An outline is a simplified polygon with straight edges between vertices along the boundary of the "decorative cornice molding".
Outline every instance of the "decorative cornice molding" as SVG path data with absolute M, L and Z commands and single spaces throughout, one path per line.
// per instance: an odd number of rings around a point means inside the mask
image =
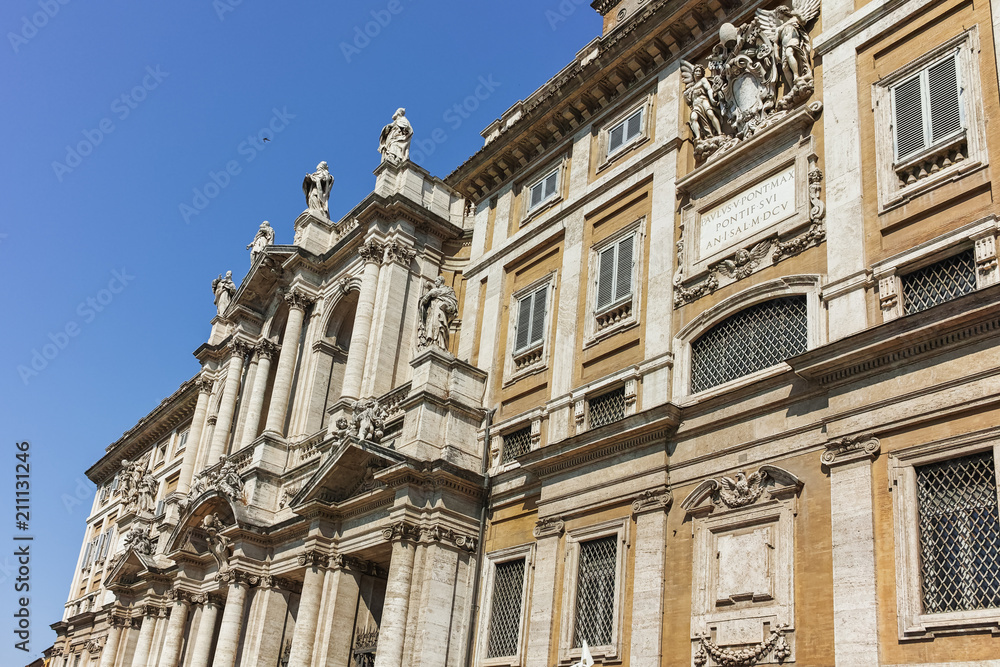
M 838 440 L 828 442 L 825 446 L 827 450 L 822 453 L 821 458 L 823 465 L 831 467 L 867 459 L 874 460 L 880 452 L 880 441 L 871 434 L 867 434 L 848 437 Z

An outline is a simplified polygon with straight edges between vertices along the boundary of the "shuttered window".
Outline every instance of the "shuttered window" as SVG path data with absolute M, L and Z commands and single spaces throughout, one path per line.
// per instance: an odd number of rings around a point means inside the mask
M 517 304 L 518 314 L 516 329 L 516 340 L 515 351 L 520 351 L 541 343 L 544 337 L 545 329 L 545 320 L 547 304 L 548 287 L 547 285 L 519 299 Z
M 956 54 L 954 53 L 891 88 L 894 114 L 894 139 L 896 160 L 903 160 L 953 136 L 963 128 L 963 117 L 960 95 L 961 90 L 958 74 Z
M 621 149 L 642 134 L 642 125 L 644 110 L 640 108 L 625 119 L 611 128 L 609 132 L 608 154 L 610 155 Z
M 598 256 L 597 297 L 596 309 L 600 311 L 612 305 L 631 297 L 632 291 L 633 260 L 635 235 L 633 234 L 601 251 Z
M 537 182 L 529 188 L 530 193 L 529 210 L 532 210 L 557 194 L 559 175 L 559 170 L 556 169 Z

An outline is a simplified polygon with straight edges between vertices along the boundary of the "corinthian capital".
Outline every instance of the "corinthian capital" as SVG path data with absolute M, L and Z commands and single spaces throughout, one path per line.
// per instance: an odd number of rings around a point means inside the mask
M 236 356 L 245 357 L 251 354 L 253 350 L 253 346 L 247 342 L 241 339 L 235 339 L 230 342 L 229 347 L 233 355 Z
M 314 298 L 298 289 L 293 288 L 284 294 L 284 298 L 289 307 L 304 310 L 316 300 Z
M 416 251 L 396 241 L 389 241 L 384 247 L 383 263 L 389 264 L 394 262 L 399 264 L 404 267 L 408 267 L 416 255 Z
M 276 355 L 280 348 L 280 346 L 272 341 L 265 338 L 258 342 L 255 349 L 258 358 L 272 358 Z
M 194 382 L 199 391 L 207 394 L 211 394 L 214 385 L 214 381 L 203 376 L 201 376 Z
M 372 240 L 359 247 L 358 252 L 359 254 L 366 263 L 379 263 L 382 261 L 384 253 L 382 244 Z

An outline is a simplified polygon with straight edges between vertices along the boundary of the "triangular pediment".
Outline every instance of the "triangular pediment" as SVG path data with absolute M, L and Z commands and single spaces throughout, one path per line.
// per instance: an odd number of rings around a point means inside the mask
M 373 443 L 348 437 L 332 449 L 330 454 L 292 500 L 291 506 L 296 507 L 312 501 L 317 501 L 328 504 L 336 504 L 357 496 L 383 487 L 376 477 L 379 471 L 397 464 L 409 461 L 404 455 Z
M 126 552 L 120 555 L 106 576 L 104 584 L 106 588 L 133 586 L 141 576 L 150 571 L 158 572 L 159 570 L 153 557 L 138 552 L 130 547 Z

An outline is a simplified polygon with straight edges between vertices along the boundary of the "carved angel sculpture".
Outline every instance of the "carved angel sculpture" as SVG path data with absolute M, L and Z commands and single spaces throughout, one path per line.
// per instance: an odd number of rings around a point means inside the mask
M 765 240 L 755 245 L 751 250 L 741 249 L 737 251 L 733 258 L 724 260 L 716 266 L 719 272 L 728 277 L 739 280 L 749 276 L 767 254 L 771 245 L 771 241 Z
M 691 110 L 689 124 L 695 140 L 699 140 L 706 137 L 722 135 L 720 105 L 704 67 L 681 60 L 680 67 L 682 80 L 685 86 L 683 96 Z
M 792 0 L 791 8 L 781 5 L 772 10 L 756 9 L 756 17 L 764 33 L 775 46 L 775 58 L 780 64 L 782 73 L 790 92 L 802 86 L 801 81 L 807 78 L 811 79 L 811 43 L 807 28 L 810 23 L 816 19 L 820 12 L 821 0 Z
M 754 503 L 762 494 L 764 489 L 763 483 L 767 476 L 766 472 L 760 470 L 747 477 L 743 471 L 736 473 L 736 479 L 725 477 L 721 478 L 723 488 L 719 488 L 719 495 L 723 502 L 731 508 L 741 507 Z

